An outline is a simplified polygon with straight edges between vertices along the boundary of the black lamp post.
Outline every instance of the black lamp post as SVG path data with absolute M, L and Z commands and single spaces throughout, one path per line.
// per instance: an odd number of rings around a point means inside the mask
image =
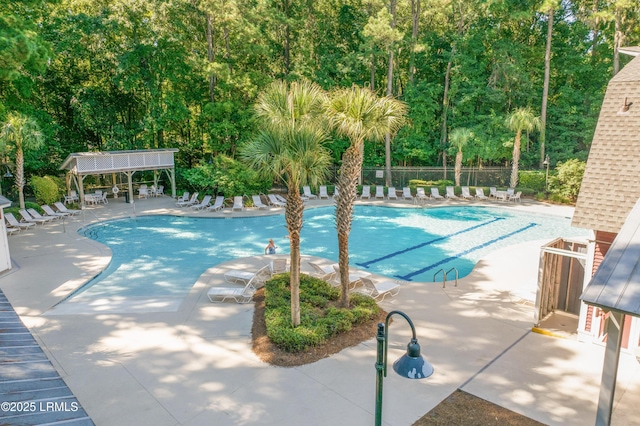
M 411 379 L 424 379 L 429 377 L 433 374 L 434 370 L 433 366 L 421 355 L 419 345 L 416 336 L 415 328 L 410 318 L 404 313 L 400 311 L 392 311 L 386 316 L 385 324 L 379 323 L 377 337 L 377 360 L 375 366 L 377 376 L 376 381 L 376 401 L 375 426 L 381 426 L 382 422 L 383 377 L 387 376 L 388 327 L 391 316 L 397 314 L 405 318 L 411 327 L 412 333 L 412 338 L 410 342 L 407 346 L 407 353 L 393 363 L 393 367 L 394 371 L 401 376 Z
M 543 164 L 546 168 L 545 188 L 546 191 L 548 191 L 548 182 L 549 170 L 550 162 L 549 155 L 546 155 L 546 157 L 543 163 Z
M 2 176 L 6 179 L 12 178 L 13 176 L 8 167 L 8 166 L 5 165 L 6 171 L 6 173 Z M 2 179 L 0 179 L 0 195 L 4 195 L 2 193 Z

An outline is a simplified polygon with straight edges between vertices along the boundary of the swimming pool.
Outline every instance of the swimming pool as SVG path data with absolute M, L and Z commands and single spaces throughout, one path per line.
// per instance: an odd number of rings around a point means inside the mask
M 570 218 L 542 215 L 489 207 L 462 206 L 427 209 L 408 209 L 372 206 L 356 206 L 350 241 L 351 265 L 379 274 L 406 280 L 432 282 L 434 273 L 441 269 L 457 268 L 461 278 L 471 272 L 476 262 L 493 250 L 531 240 L 586 236 L 586 230 L 570 227 Z M 289 253 L 284 215 L 242 218 L 209 218 L 166 216 L 142 216 L 93 224 L 80 230 L 81 234 L 111 247 L 113 259 L 106 269 L 74 294 L 89 298 L 119 296 L 185 296 L 203 272 L 212 266 L 235 258 L 263 254 L 270 237 L 274 239 L 280 253 Z M 333 206 L 305 210 L 301 246 L 302 254 L 324 257 L 334 261 L 339 259 Z

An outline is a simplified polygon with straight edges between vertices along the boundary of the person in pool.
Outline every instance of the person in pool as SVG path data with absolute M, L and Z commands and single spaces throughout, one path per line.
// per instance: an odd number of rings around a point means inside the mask
M 268 244 L 265 249 L 265 254 L 276 254 L 276 250 L 277 248 L 274 243 L 273 239 L 270 239 Z

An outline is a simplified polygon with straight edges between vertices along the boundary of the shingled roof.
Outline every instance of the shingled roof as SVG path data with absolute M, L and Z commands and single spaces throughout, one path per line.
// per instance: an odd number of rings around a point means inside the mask
M 601 110 L 589 155 L 583 180 L 573 216 L 572 226 L 614 233 L 618 233 L 632 208 L 640 197 L 640 55 L 628 64 L 609 82 Z M 640 47 L 626 48 L 626 53 L 635 54 L 640 53 Z

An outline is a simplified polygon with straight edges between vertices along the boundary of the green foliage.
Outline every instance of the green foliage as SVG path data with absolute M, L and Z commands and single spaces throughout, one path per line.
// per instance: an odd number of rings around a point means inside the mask
M 433 181 L 428 181 L 417 179 L 410 179 L 409 182 L 409 187 L 414 188 L 419 186 L 424 187 L 436 187 L 443 188 L 447 186 L 451 186 L 454 185 L 454 182 L 450 180 L 446 180 L 442 179 Z
M 546 184 L 546 171 L 522 171 L 522 170 L 518 172 L 518 183 L 519 188 L 526 188 L 535 192 L 542 192 L 546 190 L 545 186 Z
M 261 179 L 257 173 L 240 162 L 223 155 L 219 155 L 213 159 L 212 164 L 204 163 L 187 170 L 182 170 L 182 175 L 190 187 L 202 193 L 218 194 L 222 194 L 226 197 L 248 194 L 248 195 L 268 192 L 272 185 L 272 181 L 264 178 Z
M 575 159 L 570 159 L 563 163 L 559 163 L 556 167 L 557 175 L 549 177 L 549 188 L 551 192 L 561 200 L 566 200 L 575 201 L 578 195 L 586 166 L 586 162 Z
M 351 309 L 344 309 L 336 306 L 341 292 L 324 281 L 305 275 L 301 273 L 300 286 L 301 324 L 295 328 L 291 326 L 289 274 L 279 274 L 267 282 L 265 286 L 265 319 L 268 337 L 279 347 L 289 352 L 300 352 L 325 342 L 336 334 L 347 331 L 355 324 L 359 324 L 372 318 L 379 312 L 379 308 L 373 299 L 364 295 L 356 294 L 351 295 Z
M 54 179 L 49 176 L 40 177 L 36 176 L 33 176 L 30 181 L 30 185 L 34 192 L 38 204 L 51 204 L 60 200 L 61 193 L 60 188 Z

